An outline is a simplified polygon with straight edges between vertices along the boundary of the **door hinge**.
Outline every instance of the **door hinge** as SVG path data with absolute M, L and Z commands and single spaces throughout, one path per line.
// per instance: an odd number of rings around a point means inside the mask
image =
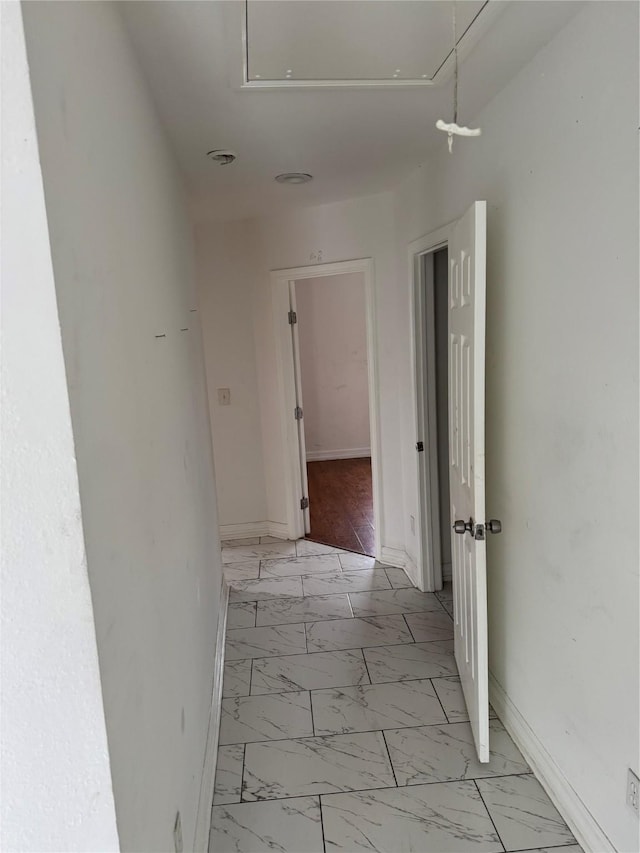
M 296 406 L 294 410 L 294 419 L 299 420 L 303 419 L 303 411 L 301 407 L 297 406 Z
M 309 508 L 309 501 L 308 497 L 302 497 L 300 501 L 300 506 L 301 510 L 305 510 L 305 509 Z
M 288 321 L 290 325 L 296 324 L 297 322 L 297 315 L 295 311 L 291 310 L 288 313 Z
M 424 444 L 422 441 L 418 441 L 416 444 L 416 451 L 419 452 L 423 452 L 424 450 Z

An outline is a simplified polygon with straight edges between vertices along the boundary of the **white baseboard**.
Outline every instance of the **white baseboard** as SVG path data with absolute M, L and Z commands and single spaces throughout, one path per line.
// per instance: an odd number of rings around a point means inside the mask
M 403 549 L 394 548 L 386 546 L 381 547 L 379 561 L 386 565 L 404 569 L 412 583 L 417 587 L 417 567 L 407 552 Z
M 291 538 L 288 525 L 284 523 L 267 521 L 268 531 L 266 535 L 285 540 L 290 540 Z
M 222 542 L 233 539 L 243 539 L 266 536 L 271 536 L 285 540 L 289 539 L 289 533 L 288 526 L 284 523 L 265 521 L 234 524 L 220 525 L 219 533 Z
M 317 461 L 324 461 L 357 458 L 371 457 L 371 447 L 365 447 L 363 448 L 358 448 L 318 451 L 307 451 L 306 458 L 308 462 Z
M 214 792 L 218 747 L 223 683 L 225 638 L 229 595 L 229 587 L 223 579 L 221 588 L 214 665 L 212 699 L 199 798 L 194 839 L 194 852 L 199 853 L 207 853 L 209 846 L 209 836 Z
M 547 793 L 586 853 L 615 853 L 615 848 L 607 837 L 598 823 L 520 712 L 491 673 L 489 675 L 490 701 L 498 716 Z

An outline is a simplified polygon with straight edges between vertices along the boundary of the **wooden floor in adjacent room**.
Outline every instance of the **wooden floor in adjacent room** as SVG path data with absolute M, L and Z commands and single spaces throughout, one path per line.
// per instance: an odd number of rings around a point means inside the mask
M 373 513 L 371 458 L 351 459 L 311 462 L 307 463 L 309 490 L 311 529 L 308 539 L 341 548 L 373 556 L 375 552 L 375 539 Z

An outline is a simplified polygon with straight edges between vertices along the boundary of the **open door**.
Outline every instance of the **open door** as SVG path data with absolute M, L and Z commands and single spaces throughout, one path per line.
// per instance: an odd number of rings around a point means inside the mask
M 449 392 L 450 504 L 452 521 L 452 561 L 455 632 L 455 655 L 479 760 L 489 762 L 488 640 L 487 619 L 486 555 L 486 532 L 499 532 L 499 522 L 485 522 L 485 316 L 486 294 L 486 201 L 477 201 L 453 227 L 449 248 Z
M 297 422 L 298 434 L 298 447 L 300 459 L 301 489 L 302 498 L 301 505 L 305 535 L 310 533 L 311 529 L 310 520 L 308 478 L 306 455 L 306 444 L 304 424 L 304 413 L 302 392 L 298 325 L 296 308 L 295 281 L 291 281 L 289 285 L 290 307 L 289 319 L 291 328 L 296 401 L 295 412 L 295 418 Z

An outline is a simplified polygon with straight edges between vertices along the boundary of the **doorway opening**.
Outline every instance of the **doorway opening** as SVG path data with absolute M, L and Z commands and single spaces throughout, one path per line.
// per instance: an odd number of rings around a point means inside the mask
M 314 541 L 371 556 L 375 556 L 367 354 L 366 304 L 364 275 L 360 272 L 294 281 L 294 288 L 302 410 L 301 428 L 304 432 L 305 459 L 301 460 L 307 471 L 309 506 L 309 528 L 305 536 Z
M 382 538 L 378 392 L 373 265 L 370 258 L 275 271 L 271 275 L 278 364 L 282 437 L 284 456 L 283 484 L 286 494 L 288 539 L 307 537 L 319 542 L 379 558 Z
M 443 589 L 443 583 L 452 579 L 452 555 L 449 480 L 449 460 L 450 435 L 448 310 L 449 306 L 449 263 L 448 256 L 449 226 L 415 242 L 409 248 L 409 258 L 412 271 L 412 314 L 415 417 L 419 507 L 416 521 L 418 584 L 423 591 L 437 591 Z
M 435 364 L 435 432 L 437 483 L 437 493 L 436 510 L 438 518 L 439 558 L 442 580 L 451 582 L 452 574 L 450 499 L 449 478 L 449 402 L 448 379 L 449 368 L 448 357 L 448 248 L 444 247 L 436 251 L 423 256 L 422 261 L 425 266 L 424 283 L 432 281 L 433 285 L 425 295 L 425 301 L 432 301 L 433 316 L 434 320 L 432 333 L 427 339 L 427 359 L 432 354 Z

